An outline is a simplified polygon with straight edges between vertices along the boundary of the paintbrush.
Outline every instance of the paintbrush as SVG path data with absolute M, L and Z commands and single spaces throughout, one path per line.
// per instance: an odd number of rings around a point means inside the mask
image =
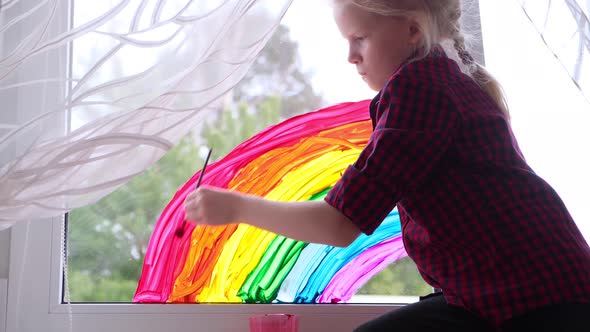
M 201 184 L 207 166 L 213 149 L 209 149 L 208 153 L 206 158 L 202 169 L 196 184 L 195 189 L 199 188 Z M 184 234 L 185 227 L 187 221 L 185 216 L 185 218 L 180 227 L 176 229 L 175 234 L 178 237 L 182 237 Z

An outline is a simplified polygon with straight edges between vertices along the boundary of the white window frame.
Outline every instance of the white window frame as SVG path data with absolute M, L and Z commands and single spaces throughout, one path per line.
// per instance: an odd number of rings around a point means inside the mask
M 43 330 L 68 331 L 71 312 L 73 331 L 97 332 L 112 331 L 132 331 L 159 332 L 166 330 L 223 331 L 248 331 L 248 316 L 266 313 L 287 313 L 299 315 L 301 331 L 311 332 L 331 330 L 338 331 L 350 330 L 361 323 L 402 306 L 387 304 L 236 304 L 209 305 L 199 304 L 74 304 L 70 305 L 62 303 L 61 271 L 63 266 L 61 241 L 63 220 L 59 217 L 46 220 L 38 220 L 27 223 L 19 223 L 12 228 L 10 281 L 9 286 L 9 303 L 16 304 L 8 308 L 8 332 L 35 332 Z M 26 315 L 21 311 L 26 307 Z
M 248 331 L 248 317 L 258 314 L 271 313 L 287 313 L 299 315 L 300 330 L 308 332 L 339 331 L 350 330 L 366 321 L 405 305 L 401 304 L 232 304 L 215 305 L 195 304 L 74 304 L 70 305 L 62 303 L 62 293 L 63 250 L 62 245 L 64 217 L 16 223 L 11 229 L 10 258 L 6 318 L 6 332 L 71 331 L 95 332 L 114 331 L 133 331 L 152 332 L 189 330 L 194 331 Z M 469 6 L 470 10 L 479 12 L 479 6 Z M 0 318 L 0 332 L 4 326 Z M 64 19 L 70 16 L 64 13 Z M 483 54 L 483 50 L 475 53 Z

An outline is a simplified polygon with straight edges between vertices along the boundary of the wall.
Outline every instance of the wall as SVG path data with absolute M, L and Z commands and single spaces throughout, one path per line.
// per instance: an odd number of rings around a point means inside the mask
M 9 264 L 10 237 L 10 231 L 11 230 L 8 229 L 0 231 L 0 279 L 4 278 L 8 278 Z
M 8 285 L 9 263 L 10 245 L 10 229 L 0 231 L 0 332 L 4 332 L 6 329 L 7 299 Z

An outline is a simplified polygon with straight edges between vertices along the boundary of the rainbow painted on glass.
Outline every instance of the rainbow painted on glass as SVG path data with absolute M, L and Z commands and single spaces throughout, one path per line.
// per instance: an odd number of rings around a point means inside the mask
M 405 256 L 397 211 L 393 210 L 372 236 L 362 235 L 348 247 L 340 248 L 297 241 L 244 224 L 216 227 L 188 224 L 182 237 L 175 236 L 175 231 L 182 223 L 185 217 L 182 205 L 187 194 L 194 189 L 199 171 L 179 190 L 160 216 L 149 243 L 140 280 L 133 301 L 143 303 L 182 302 L 215 303 L 270 303 L 277 302 L 300 303 L 328 303 L 347 302 L 361 286 L 390 263 Z M 227 188 L 282 201 L 322 200 L 348 166 L 354 162 L 367 142 L 371 132 L 371 125 L 367 110 L 369 100 L 337 105 L 290 119 L 266 129 L 237 147 L 223 159 L 208 166 L 202 181 L 203 185 Z

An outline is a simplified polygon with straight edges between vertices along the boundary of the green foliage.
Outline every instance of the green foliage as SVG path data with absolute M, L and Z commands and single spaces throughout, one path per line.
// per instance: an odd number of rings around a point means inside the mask
M 366 283 L 362 288 L 357 291 L 357 294 L 381 294 L 404 295 L 410 296 L 423 295 L 432 292 L 432 287 L 425 282 L 420 276 L 416 266 L 412 260 L 406 257 L 390 265 L 383 270 Z
M 68 214 L 69 273 L 77 278 L 71 278 L 72 301 L 89 301 L 89 299 L 77 298 L 78 294 L 85 294 L 83 290 L 90 289 L 84 283 L 88 281 L 97 289 L 102 285 L 108 294 L 116 291 L 110 285 L 134 283 L 134 287 L 117 287 L 119 293 L 110 300 L 123 299 L 131 302 L 141 271 L 143 260 L 154 225 L 161 212 L 179 187 L 189 179 L 199 168 L 201 163 L 196 146 L 186 137 L 153 166 L 131 181 L 95 204 L 75 210 Z M 97 299 L 105 296 L 100 291 L 94 293 Z
M 121 278 L 96 278 L 85 272 L 74 270 L 69 274 L 70 296 L 71 302 L 101 302 L 105 303 L 116 302 L 130 302 L 137 286 L 137 280 Z
M 287 118 L 319 108 L 324 103 L 321 95 L 316 94 L 310 81 L 311 74 L 303 72 L 301 68 L 297 43 L 291 39 L 289 28 L 284 25 L 279 25 L 264 49 L 252 65 L 251 69 L 234 90 L 235 101 L 243 102 L 252 105 L 257 103 L 261 95 L 271 96 L 276 95 L 281 96 L 280 102 L 281 106 L 281 117 Z
M 201 134 L 208 146 L 213 149 L 212 156 L 212 160 L 218 160 L 226 155 L 238 145 L 270 125 L 275 124 L 280 121 L 280 97 L 276 96 L 270 96 L 262 101 L 259 105 L 253 107 L 243 103 L 239 104 L 236 111 L 227 109 L 220 113 L 218 117 L 204 125 Z

